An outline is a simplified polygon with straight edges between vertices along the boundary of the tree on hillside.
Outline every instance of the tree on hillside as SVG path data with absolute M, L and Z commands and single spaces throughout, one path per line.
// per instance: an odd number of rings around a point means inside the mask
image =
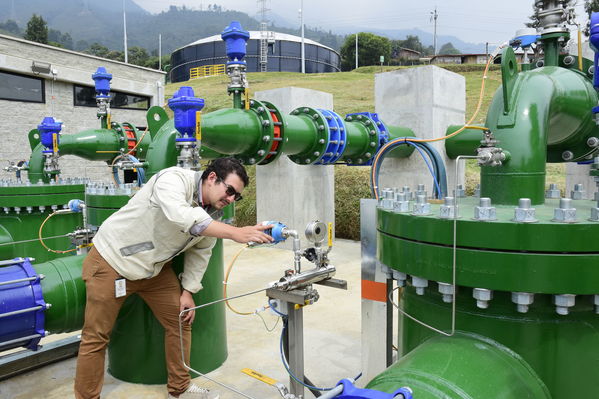
M 378 65 L 380 61 L 380 56 L 384 56 L 386 60 L 390 58 L 391 54 L 391 41 L 387 38 L 370 33 L 360 32 L 358 35 L 358 60 L 359 66 Z M 355 66 L 355 48 L 356 34 L 347 36 L 340 50 L 341 58 L 341 69 L 345 71 L 352 70 Z
M 24 37 L 25 39 L 45 44 L 49 43 L 48 42 L 48 29 L 46 21 L 40 16 L 34 14 L 28 22 Z
M 133 46 L 128 49 L 128 62 L 132 64 L 141 66 L 145 66 L 146 62 L 148 61 L 149 57 L 148 53 L 146 49 L 138 46 Z
M 19 35 L 21 34 L 21 31 L 18 25 L 14 20 L 10 19 L 9 18 L 6 22 L 2 23 L 0 23 L 0 29 L 12 34 Z
M 454 54 L 461 54 L 461 52 L 457 49 L 455 48 L 451 42 L 447 42 L 449 43 L 445 43 L 440 49 L 438 53 L 441 54 L 449 55 Z
M 83 51 L 86 53 L 96 56 L 105 58 L 106 56 L 110 51 L 108 48 L 96 42 L 97 43 L 93 43 L 90 47 Z

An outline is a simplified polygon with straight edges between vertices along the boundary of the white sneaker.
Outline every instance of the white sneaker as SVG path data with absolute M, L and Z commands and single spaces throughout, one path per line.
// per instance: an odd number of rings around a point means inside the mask
M 200 387 L 192 383 L 187 389 L 186 391 L 181 394 L 178 398 L 181 399 L 219 399 L 219 395 L 205 388 Z M 169 394 L 167 399 L 175 399 L 176 397 L 170 394 Z

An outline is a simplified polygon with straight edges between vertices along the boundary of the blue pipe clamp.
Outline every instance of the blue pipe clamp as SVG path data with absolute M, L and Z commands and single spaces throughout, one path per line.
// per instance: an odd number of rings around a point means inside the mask
M 331 110 L 318 109 L 324 117 L 329 127 L 329 134 L 327 147 L 324 154 L 318 162 L 314 164 L 327 165 L 334 164 L 343 154 L 347 145 L 346 130 L 345 124 L 342 118 L 338 114 Z
M 391 394 L 368 389 L 360 389 L 355 387 L 352 382 L 347 379 L 343 379 L 337 385 L 343 385 L 343 392 L 334 398 L 340 399 L 413 399 L 412 390 L 406 386 L 398 389 Z

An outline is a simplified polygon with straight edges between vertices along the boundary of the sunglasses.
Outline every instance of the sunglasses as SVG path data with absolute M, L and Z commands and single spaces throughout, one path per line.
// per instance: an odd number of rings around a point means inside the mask
M 236 190 L 234 187 L 224 182 L 222 179 L 218 178 L 218 182 L 220 182 L 224 184 L 226 188 L 225 192 L 227 196 L 234 196 L 234 201 L 239 201 L 243 199 L 242 195 L 238 192 Z

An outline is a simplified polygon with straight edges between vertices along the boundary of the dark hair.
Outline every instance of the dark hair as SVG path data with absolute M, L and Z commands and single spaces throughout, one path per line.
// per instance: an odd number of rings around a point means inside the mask
M 245 169 L 240 160 L 232 157 L 227 157 L 223 158 L 218 158 L 210 161 L 206 166 L 200 179 L 205 180 L 212 171 L 222 180 L 225 180 L 231 173 L 235 173 L 243 182 L 245 188 L 249 183 L 249 178 Z

